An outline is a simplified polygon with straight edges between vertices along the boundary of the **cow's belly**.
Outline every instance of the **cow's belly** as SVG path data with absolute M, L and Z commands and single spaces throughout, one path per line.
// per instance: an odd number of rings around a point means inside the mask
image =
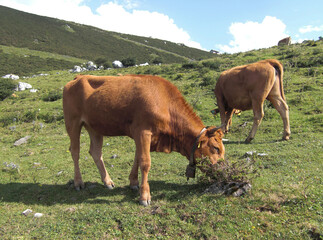
M 105 111 L 102 109 L 97 109 L 93 108 L 90 110 L 86 111 L 86 113 L 82 119 L 85 125 L 101 135 L 106 136 L 123 136 L 128 135 L 129 129 L 129 125 L 130 125 L 132 121 L 127 117 L 127 114 L 113 111 Z
M 252 109 L 252 104 L 251 99 L 246 97 L 247 98 L 240 97 L 240 98 L 236 96 L 233 96 L 229 98 L 226 98 L 226 100 L 228 107 L 234 109 L 243 110 L 241 111 Z

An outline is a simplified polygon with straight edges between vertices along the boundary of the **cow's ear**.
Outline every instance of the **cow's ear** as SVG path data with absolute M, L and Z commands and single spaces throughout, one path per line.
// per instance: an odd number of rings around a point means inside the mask
M 207 133 L 209 137 L 214 136 L 218 136 L 221 140 L 222 138 L 224 135 L 224 134 L 220 127 L 212 127 L 208 129 Z

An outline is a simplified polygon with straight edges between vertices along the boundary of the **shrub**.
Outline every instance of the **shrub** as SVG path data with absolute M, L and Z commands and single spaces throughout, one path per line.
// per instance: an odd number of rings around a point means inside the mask
M 184 76 L 185 75 L 180 73 L 178 74 L 174 77 L 174 79 L 175 81 L 182 80 Z
M 182 64 L 182 68 L 187 69 L 192 69 L 197 68 L 198 64 L 199 63 L 193 62 L 188 62 L 190 63 L 186 63 Z
M 232 161 L 227 160 L 229 159 L 221 160 L 210 168 L 205 160 L 200 161 L 198 164 L 199 168 L 204 170 L 201 177 L 201 181 L 205 181 L 222 183 L 239 182 L 249 182 L 253 179 L 259 176 L 258 172 L 258 168 L 256 165 L 256 161 L 255 157 L 251 156 L 244 160 Z
M 8 97 L 9 96 L 13 93 L 15 88 L 16 88 L 16 83 L 11 79 L 1 79 L 0 82 L 0 99 L 1 101 Z
M 42 98 L 43 101 L 51 102 L 56 101 L 62 98 L 62 91 L 57 89 L 56 90 L 52 90 L 45 94 Z
M 104 63 L 103 66 L 105 69 L 112 68 L 112 64 L 111 63 L 107 61 L 107 62 Z
M 29 122 L 36 121 L 38 116 L 39 111 L 37 110 L 31 110 L 27 111 L 21 118 L 20 121 L 23 122 Z
M 135 58 L 133 58 L 129 57 L 129 58 L 124 59 L 121 61 L 124 67 L 130 67 L 135 65 L 136 63 L 136 62 Z
M 200 86 L 208 86 L 213 85 L 211 86 L 215 85 L 215 81 L 216 80 L 212 79 L 213 78 L 209 76 L 205 76 L 204 78 L 203 76 L 202 83 L 201 81 Z
M 38 118 L 39 120 L 43 120 L 46 123 L 52 123 L 63 120 L 64 119 L 63 112 L 61 111 L 57 111 L 59 112 L 51 112 L 43 113 L 39 114 Z
M 150 59 L 151 59 L 151 63 L 153 64 L 157 64 L 155 65 L 163 63 L 163 61 L 162 57 L 156 54 L 151 54 Z
M 209 68 L 213 70 L 217 70 L 218 72 L 220 69 L 220 65 L 221 67 L 222 62 L 218 60 L 214 60 L 212 61 L 206 61 L 202 62 L 203 66 Z
M 94 61 L 97 66 L 100 66 L 106 63 L 107 61 L 107 59 L 100 57 L 102 58 L 98 58 Z

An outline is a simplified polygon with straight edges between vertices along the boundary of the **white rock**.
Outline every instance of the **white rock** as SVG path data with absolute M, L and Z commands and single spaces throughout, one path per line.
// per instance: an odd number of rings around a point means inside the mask
M 123 68 L 123 66 L 122 62 L 118 61 L 119 60 L 115 60 L 112 64 L 114 68 Z
M 14 80 L 18 80 L 19 78 L 19 76 L 12 74 L 8 74 L 4 76 L 1 77 L 4 78 L 9 78 Z
M 27 136 L 18 140 L 14 143 L 14 146 L 18 146 L 21 145 L 28 142 L 26 141 L 31 138 L 31 136 Z
M 39 213 L 35 213 L 34 216 L 36 218 L 40 218 L 45 214 Z
M 73 69 L 70 71 L 74 73 L 79 73 L 83 71 L 82 67 L 75 65 Z
M 29 84 L 24 82 L 19 82 L 17 88 L 16 87 L 15 91 L 23 91 L 27 89 L 32 89 L 32 85 Z
M 255 151 L 250 151 L 246 152 L 246 154 L 251 156 L 257 152 Z
M 26 216 L 30 214 L 31 212 L 32 214 L 32 210 L 30 209 L 27 209 L 21 213 Z
M 261 156 L 267 156 L 269 154 L 263 153 L 259 153 L 256 155 Z

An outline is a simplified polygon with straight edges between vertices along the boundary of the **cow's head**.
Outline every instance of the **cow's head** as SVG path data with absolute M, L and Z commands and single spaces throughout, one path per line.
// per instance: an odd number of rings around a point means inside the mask
M 222 142 L 222 138 L 224 134 L 220 128 L 213 127 L 209 127 L 203 131 L 197 139 L 193 147 L 190 160 L 190 163 L 187 168 L 186 175 L 189 179 L 190 176 L 191 178 L 195 177 L 195 167 L 201 160 L 204 162 L 203 167 L 200 167 L 201 171 L 206 171 L 205 166 L 206 165 L 210 167 L 217 163 L 218 160 L 224 158 L 225 149 Z
M 222 138 L 224 135 L 221 129 L 219 128 L 213 127 L 209 127 L 208 129 L 201 134 L 197 143 L 197 148 L 194 155 L 196 160 L 197 159 L 201 159 L 208 158 L 210 162 L 210 164 L 214 165 L 218 160 L 223 158 L 225 150 L 224 146 L 222 142 Z

